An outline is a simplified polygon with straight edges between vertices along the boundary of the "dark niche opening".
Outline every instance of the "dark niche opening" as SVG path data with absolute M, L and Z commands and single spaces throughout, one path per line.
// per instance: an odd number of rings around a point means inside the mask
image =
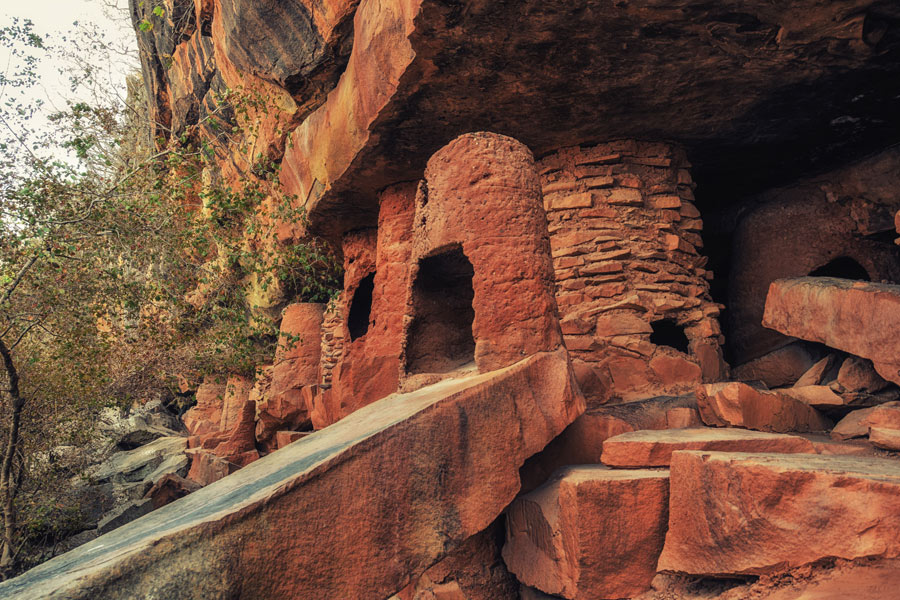
M 352 341 L 364 336 L 368 331 L 370 320 L 374 286 L 374 273 L 370 273 L 360 281 L 353 296 L 350 306 L 347 323 L 351 341 Z
M 870 281 L 871 277 L 865 268 L 858 262 L 854 259 L 846 256 L 841 256 L 810 272 L 809 276 L 822 277 L 831 277 L 863 281 Z
M 658 346 L 668 346 L 686 354 L 689 352 L 689 341 L 684 331 L 684 328 L 671 319 L 665 319 L 656 321 L 650 323 L 652 330 L 650 337 L 650 342 Z
M 474 268 L 459 246 L 436 255 L 420 260 L 418 273 L 413 286 L 413 321 L 409 330 L 406 352 L 406 370 L 408 374 L 427 373 L 445 373 L 474 360 L 475 344 L 472 331 L 474 316 L 473 302 L 474 294 L 472 283 Z

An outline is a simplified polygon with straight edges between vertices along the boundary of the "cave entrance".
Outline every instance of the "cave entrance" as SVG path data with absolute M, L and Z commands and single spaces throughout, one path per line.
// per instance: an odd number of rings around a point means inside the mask
M 363 278 L 358 284 L 353 296 L 349 309 L 347 325 L 351 341 L 355 340 L 362 337 L 367 333 L 370 321 L 374 287 L 374 273 L 370 273 Z
M 417 276 L 413 285 L 413 320 L 410 326 L 406 350 L 406 370 L 408 374 L 429 373 L 445 373 L 474 360 L 475 344 L 472 329 L 474 314 L 473 304 L 474 292 L 472 283 L 474 268 L 459 246 L 420 260 Z
M 652 329 L 650 337 L 650 342 L 658 346 L 667 346 L 685 354 L 689 353 L 689 341 L 685 333 L 684 328 L 671 319 L 664 319 L 651 322 L 650 325 Z
M 841 256 L 816 269 L 809 273 L 810 276 L 821 277 L 831 277 L 862 281 L 870 281 L 871 277 L 867 271 L 859 262 L 852 258 L 847 256 Z

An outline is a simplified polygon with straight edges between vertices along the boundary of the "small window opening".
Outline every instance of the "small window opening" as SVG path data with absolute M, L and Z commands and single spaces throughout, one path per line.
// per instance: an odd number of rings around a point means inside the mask
M 348 317 L 348 328 L 350 335 L 351 341 L 355 340 L 364 336 L 368 331 L 370 320 L 374 286 L 374 278 L 375 274 L 371 273 L 362 279 L 359 283 L 353 296 L 350 306 Z
M 809 276 L 822 277 L 832 277 L 862 281 L 870 281 L 871 277 L 865 268 L 858 262 L 852 258 L 845 256 L 837 258 L 822 266 L 810 272 Z
M 684 331 L 684 327 L 679 325 L 671 319 L 666 319 L 655 321 L 650 323 L 652 330 L 650 337 L 650 342 L 658 346 L 668 346 L 686 354 L 689 352 L 689 341 Z
M 474 270 L 461 248 L 457 247 L 437 255 L 425 258 L 420 262 L 417 276 L 413 286 L 413 321 L 410 327 L 406 351 L 406 369 L 409 374 L 426 373 L 445 373 L 474 360 L 475 344 L 472 331 L 474 312 L 472 304 L 474 297 L 472 281 Z

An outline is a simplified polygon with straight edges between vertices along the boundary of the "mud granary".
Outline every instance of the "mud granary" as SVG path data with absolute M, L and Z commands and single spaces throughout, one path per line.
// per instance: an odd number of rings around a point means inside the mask
M 134 22 L 157 18 L 153 29 L 137 31 L 148 95 L 162 138 L 193 128 L 216 143 L 216 166 L 208 176 L 237 184 L 253 175 L 258 156 L 279 165 L 260 215 L 276 220 L 281 197 L 307 212 L 309 224 L 280 223 L 278 244 L 291 245 L 312 234 L 328 239 L 344 262 L 343 290 L 330 305 L 298 303 L 285 289 L 259 292 L 254 308 L 280 318 L 282 335 L 300 340 L 259 368 L 257 378 L 211 377 L 196 389 L 197 405 L 184 416 L 191 464 L 187 478 L 206 486 L 0 586 L 0 596 L 15 598 L 194 598 L 431 600 L 772 598 L 891 598 L 900 583 L 900 258 L 895 220 L 900 201 L 900 6 L 889 0 L 740 1 L 570 0 L 162 0 L 164 18 L 152 13 L 157 2 L 131 2 Z M 221 143 L 210 121 L 253 125 L 238 145 Z M 238 111 L 225 100 L 228 89 L 266 100 Z

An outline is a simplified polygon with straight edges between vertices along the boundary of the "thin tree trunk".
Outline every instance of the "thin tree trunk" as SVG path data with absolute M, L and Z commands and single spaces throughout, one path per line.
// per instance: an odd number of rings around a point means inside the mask
M 10 416 L 10 425 L 0 467 L 0 501 L 2 501 L 3 527 L 3 550 L 0 556 L 0 569 L 7 571 L 13 567 L 16 532 L 15 498 L 17 483 L 14 479 L 12 471 L 14 458 L 19 441 L 19 434 L 21 415 L 25 402 L 19 391 L 19 378 L 11 353 L 4 342 L 0 338 L 0 357 L 3 361 L 8 383 L 8 392 L 11 402 L 12 412 Z

